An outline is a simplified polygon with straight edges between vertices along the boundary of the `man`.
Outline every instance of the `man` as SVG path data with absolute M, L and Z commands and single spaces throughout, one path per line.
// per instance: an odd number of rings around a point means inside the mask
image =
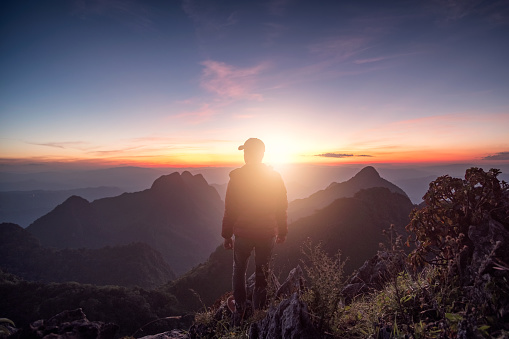
M 287 233 L 287 209 L 288 205 L 286 188 L 280 175 L 262 162 L 265 150 L 265 145 L 260 139 L 250 138 L 237 149 L 244 151 L 245 166 L 231 171 L 225 199 L 225 211 L 222 226 L 222 235 L 225 249 L 233 249 L 233 271 L 232 284 L 235 303 L 234 324 L 238 324 L 243 319 L 246 308 L 246 271 L 249 258 L 253 248 L 255 252 L 255 286 L 252 300 L 254 309 L 261 309 L 265 304 L 266 300 L 268 271 L 274 243 L 284 243 Z M 231 239 L 234 234 L 235 242 Z

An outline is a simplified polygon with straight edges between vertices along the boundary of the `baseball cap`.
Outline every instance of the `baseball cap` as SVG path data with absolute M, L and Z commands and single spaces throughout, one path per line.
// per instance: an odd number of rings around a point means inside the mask
M 238 147 L 238 150 L 256 150 L 264 152 L 265 150 L 265 146 L 263 142 L 260 139 L 256 138 L 250 138 L 246 140 L 244 144 Z

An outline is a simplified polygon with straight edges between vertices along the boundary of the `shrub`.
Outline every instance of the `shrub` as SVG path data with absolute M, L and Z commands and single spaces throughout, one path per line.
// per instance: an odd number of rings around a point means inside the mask
M 346 262 L 341 260 L 341 253 L 339 250 L 335 257 L 331 257 L 321 248 L 321 244 L 314 246 L 309 240 L 302 246 L 302 251 L 305 257 L 302 261 L 304 269 L 308 279 L 306 288 L 302 296 L 302 300 L 307 303 L 312 317 L 316 324 L 319 331 L 331 331 L 333 327 L 332 325 L 337 318 L 340 317 L 344 306 L 342 302 L 343 276 L 343 269 Z
M 509 221 L 509 214 L 508 210 L 509 204 L 509 186 L 505 181 L 500 182 L 497 177 L 501 172 L 495 168 L 486 172 L 476 167 L 466 170 L 465 179 L 453 178 L 448 175 L 442 176 L 430 183 L 428 192 L 423 196 L 426 206 L 422 209 L 411 212 L 411 220 L 406 229 L 412 234 L 408 239 L 408 243 L 414 243 L 416 247 L 409 258 L 415 267 L 427 264 L 447 266 L 451 259 L 458 257 L 462 252 L 472 249 L 472 241 L 466 236 L 470 226 L 475 226 L 492 219 L 507 225 Z

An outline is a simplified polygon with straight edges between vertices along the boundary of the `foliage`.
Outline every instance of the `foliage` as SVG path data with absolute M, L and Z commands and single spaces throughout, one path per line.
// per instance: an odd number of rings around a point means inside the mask
M 117 286 L 98 286 L 75 283 L 51 283 L 27 282 L 0 271 L 1 278 L 0 283 L 0 314 L 11 319 L 20 327 L 26 326 L 33 321 L 40 319 L 48 319 L 62 311 L 82 308 L 88 319 L 92 321 L 112 322 L 120 326 L 120 335 L 131 334 L 151 321 L 179 314 L 179 310 L 175 309 L 176 301 L 175 297 L 169 294 L 154 290 L 148 291 L 141 288 L 129 288 Z M 178 319 L 166 319 L 154 323 L 144 329 L 146 333 L 157 333 L 184 324 Z
M 0 318 L 0 338 L 7 337 L 11 334 L 12 334 L 11 331 L 8 326 L 15 328 L 15 323 L 11 320 L 7 318 Z
M 501 172 L 495 168 L 486 172 L 476 167 L 466 170 L 465 179 L 453 178 L 448 175 L 442 176 L 430 183 L 428 192 L 423 196 L 426 206 L 422 209 L 411 212 L 411 220 L 406 230 L 414 234 L 408 238 L 408 243 L 412 242 L 417 246 L 410 258 L 413 265 L 418 266 L 428 263 L 435 265 L 447 265 L 451 259 L 456 258 L 461 252 L 472 249 L 471 240 L 466 237 L 470 226 L 476 226 L 490 218 L 506 224 L 509 222 L 509 215 L 508 211 L 509 203 L 509 186 L 505 181 L 500 182 L 497 177 Z
M 267 313 L 267 308 L 256 310 L 252 310 L 249 306 L 245 314 L 245 318 L 240 326 L 233 326 L 232 319 L 232 314 L 227 305 L 228 298 L 232 296 L 232 292 L 228 292 L 221 296 L 211 307 L 207 307 L 201 300 L 201 296 L 197 291 L 191 290 L 191 293 L 195 294 L 195 299 L 199 299 L 202 304 L 202 310 L 195 313 L 194 319 L 194 323 L 190 330 L 192 338 L 248 338 L 252 323 L 258 322 L 264 319 Z M 278 279 L 270 268 L 268 275 L 267 284 L 267 306 L 277 306 L 280 302 L 279 298 L 276 298 L 276 292 L 279 285 Z M 273 262 L 271 262 L 270 267 L 273 267 Z
M 444 176 L 431 183 L 425 198 L 427 205 L 424 209 L 412 211 L 412 220 L 407 228 L 412 234 L 407 244 L 414 243 L 416 247 L 406 261 L 401 238 L 392 227 L 387 234 L 389 238 L 388 246 L 382 246 L 383 255 L 378 255 L 388 269 L 384 277 L 385 283 L 382 288 L 360 295 L 342 309 L 338 316 L 333 318 L 328 329 L 321 333 L 337 338 L 479 338 L 490 337 L 505 338 L 509 332 L 509 293 L 507 255 L 507 248 L 500 250 L 503 245 L 507 246 L 507 237 L 503 241 L 501 233 L 509 231 L 508 186 L 496 178 L 500 172 L 496 169 L 485 172 L 475 167 L 466 171 L 465 180 Z M 497 237 L 481 243 L 474 236 L 483 230 L 487 231 L 486 237 Z M 493 223 L 507 231 L 487 232 Z M 469 270 L 461 271 L 459 265 L 469 265 Z M 314 264 L 321 265 L 322 259 Z
M 321 248 L 321 244 L 314 246 L 309 240 L 304 243 L 302 248 L 302 252 L 306 258 L 302 261 L 308 284 L 302 296 L 302 300 L 307 303 L 312 317 L 320 331 L 326 330 L 330 330 L 331 325 L 335 318 L 341 316 L 342 307 L 343 271 L 345 261 L 341 261 L 341 253 L 339 250 L 335 257 L 331 257 Z

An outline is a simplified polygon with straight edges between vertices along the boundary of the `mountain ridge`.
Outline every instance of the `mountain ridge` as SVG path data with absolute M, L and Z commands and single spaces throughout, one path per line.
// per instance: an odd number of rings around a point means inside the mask
M 341 183 L 333 182 L 324 189 L 318 191 L 303 199 L 297 199 L 289 203 L 288 214 L 289 221 L 296 221 L 301 218 L 312 214 L 314 211 L 325 207 L 337 199 L 345 197 L 352 197 L 360 190 L 375 187 L 386 187 L 392 192 L 402 195 L 408 198 L 407 194 L 400 188 L 387 180 L 383 179 L 375 168 L 371 166 L 366 166 L 351 178 Z
M 72 196 L 49 213 L 38 219 L 27 228 L 43 245 L 58 248 L 97 248 L 109 245 L 121 245 L 136 241 L 144 242 L 160 252 L 177 274 L 184 272 L 208 257 L 220 241 L 219 226 L 221 221 L 224 205 L 216 190 L 208 184 L 202 175 L 193 175 L 185 170 L 182 174 L 176 172 L 157 178 L 150 188 L 139 192 L 125 193 L 115 197 L 104 198 L 89 202 L 84 198 Z

